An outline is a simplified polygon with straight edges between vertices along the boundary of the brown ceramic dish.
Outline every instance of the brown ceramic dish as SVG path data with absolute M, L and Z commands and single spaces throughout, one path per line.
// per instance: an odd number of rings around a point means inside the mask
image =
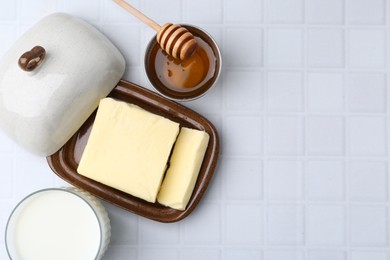
M 206 119 L 197 113 L 181 105 L 167 99 L 153 92 L 131 83 L 124 81 L 120 81 L 109 96 L 113 98 L 137 105 L 153 113 L 160 115 L 177 122 L 183 126 L 206 131 L 210 136 L 210 140 L 198 178 L 192 195 L 185 211 L 180 211 L 163 206 L 157 203 L 150 203 L 110 187 L 87 178 L 77 173 L 77 167 L 89 136 L 90 131 L 92 127 L 96 113 L 95 111 L 74 135 L 59 151 L 52 155 L 46 158 L 52 170 L 60 177 L 74 186 L 81 188 L 106 201 L 125 209 L 147 218 L 161 222 L 173 222 L 181 220 L 190 214 L 200 201 L 211 179 L 217 164 L 219 153 L 219 139 L 217 131 L 213 125 Z

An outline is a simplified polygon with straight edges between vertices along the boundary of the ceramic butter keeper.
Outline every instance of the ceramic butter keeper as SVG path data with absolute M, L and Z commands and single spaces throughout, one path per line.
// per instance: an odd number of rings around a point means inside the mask
M 100 99 L 106 96 L 116 85 L 123 75 L 125 68 L 125 60 L 119 51 L 105 36 L 92 26 L 81 20 L 66 14 L 57 13 L 46 17 L 40 21 L 25 33 L 0 60 L 0 128 L 20 145 L 35 154 L 43 156 L 51 155 L 61 148 L 80 127 L 97 107 Z M 42 46 L 44 51 L 39 47 L 34 46 Z M 33 50 L 27 54 L 23 53 Z

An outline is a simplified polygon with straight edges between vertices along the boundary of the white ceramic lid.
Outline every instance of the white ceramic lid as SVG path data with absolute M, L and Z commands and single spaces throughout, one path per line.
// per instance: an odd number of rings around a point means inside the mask
M 125 60 L 119 51 L 105 36 L 92 26 L 81 20 L 66 14 L 57 13 L 46 17 L 40 21 L 25 33 L 11 48 L 0 61 L 0 128 L 20 145 L 35 154 L 45 156 L 52 154 L 62 147 L 97 107 L 100 99 L 106 96 L 116 85 L 123 75 L 125 68 Z M 36 46 L 41 46 L 46 50 L 46 55 L 42 63 L 30 72 L 22 70 L 18 64 L 21 55 Z

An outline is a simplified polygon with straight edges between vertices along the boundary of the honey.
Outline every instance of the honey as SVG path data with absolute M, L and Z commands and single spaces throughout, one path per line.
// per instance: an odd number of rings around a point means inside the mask
M 155 45 L 150 54 L 150 60 L 151 60 L 149 69 L 154 70 L 158 79 L 162 85 L 174 91 L 183 92 L 193 91 L 203 87 L 207 87 L 207 82 L 212 79 L 216 71 L 216 58 L 212 48 L 200 37 L 195 36 L 198 46 L 193 55 L 189 58 L 183 61 L 177 60 L 170 56 L 157 45 Z

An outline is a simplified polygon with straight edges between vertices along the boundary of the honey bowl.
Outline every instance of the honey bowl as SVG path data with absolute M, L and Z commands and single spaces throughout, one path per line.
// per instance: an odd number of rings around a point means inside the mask
M 216 83 L 220 75 L 222 62 L 220 50 L 214 39 L 206 32 L 200 28 L 190 25 L 181 25 L 193 34 L 198 44 L 197 50 L 191 57 L 183 61 L 175 59 L 162 50 L 157 42 L 156 37 L 153 37 L 146 49 L 144 62 L 146 74 L 149 80 L 153 86 L 159 93 L 167 98 L 178 101 L 188 101 L 196 99 L 207 93 Z

